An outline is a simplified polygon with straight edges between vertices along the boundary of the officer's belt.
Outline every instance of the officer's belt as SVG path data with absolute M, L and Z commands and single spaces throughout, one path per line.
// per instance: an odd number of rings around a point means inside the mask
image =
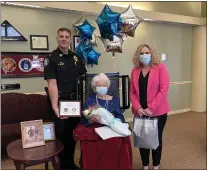
M 58 97 L 62 97 L 75 98 L 76 96 L 76 94 L 74 93 L 68 93 L 60 91 L 58 91 Z

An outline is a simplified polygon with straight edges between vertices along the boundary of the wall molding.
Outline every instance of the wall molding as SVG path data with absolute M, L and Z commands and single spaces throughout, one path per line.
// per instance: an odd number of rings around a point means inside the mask
M 167 114 L 169 115 L 179 114 L 189 112 L 191 111 L 191 108 L 187 108 L 178 110 L 171 111 Z M 133 122 L 133 117 L 131 118 L 126 118 L 126 122 L 130 123 Z
M 85 15 L 98 16 L 102 10 L 104 6 L 104 4 L 100 4 L 92 2 L 73 2 L 71 1 L 70 3 L 66 2 L 48 2 L 44 1 L 46 2 L 18 2 L 18 5 L 15 5 L 15 3 L 11 3 L 7 2 L 9 4 L 2 3 L 2 5 L 6 5 L 22 7 L 33 8 L 46 10 L 73 13 Z M 202 25 L 201 21 L 201 17 L 195 17 L 180 15 L 165 13 L 149 11 L 134 9 L 135 13 L 140 17 L 144 19 L 148 19 L 147 23 L 148 22 L 153 22 L 168 23 L 181 24 L 188 25 L 192 25 L 196 26 L 197 25 Z M 110 8 L 114 11 L 118 12 L 122 12 L 127 8 L 115 6 L 110 6 Z
M 207 23 L 207 17 L 201 17 L 201 25 L 206 25 Z
M 186 109 L 174 110 L 169 112 L 168 115 L 180 114 L 183 113 L 190 112 L 191 110 L 191 108 L 184 108 Z M 29 94 L 33 94 L 46 95 L 46 93 L 44 92 L 39 92 L 35 93 L 23 93 L 28 95 Z M 130 123 L 133 122 L 133 117 L 131 118 L 126 118 L 126 122 Z
M 176 81 L 174 82 L 170 82 L 170 85 L 177 85 L 190 84 L 193 82 L 191 81 Z M 46 95 L 46 92 L 33 92 L 29 93 L 23 93 L 26 94 L 35 94 Z M 120 90 L 122 89 L 121 87 Z M 85 92 L 85 89 L 84 90 Z
M 176 85 L 187 84 L 191 84 L 193 82 L 191 81 L 177 81 L 173 82 L 170 82 L 170 85 Z

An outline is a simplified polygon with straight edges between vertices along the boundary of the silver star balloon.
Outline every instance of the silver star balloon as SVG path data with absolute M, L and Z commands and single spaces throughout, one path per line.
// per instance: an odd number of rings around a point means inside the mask
M 103 39 L 101 38 L 105 47 L 105 52 L 112 52 L 112 56 L 114 57 L 116 52 L 118 53 L 122 53 L 123 52 L 122 48 L 123 42 L 123 38 L 120 36 L 116 36 L 114 35 L 113 41 L 111 41 L 108 39 Z
M 134 10 L 133 11 L 132 5 L 129 5 L 127 9 L 121 13 L 121 17 L 123 21 L 122 28 L 121 26 L 121 30 L 120 32 L 132 37 L 134 37 L 137 26 L 143 21 L 143 19 L 135 15 Z

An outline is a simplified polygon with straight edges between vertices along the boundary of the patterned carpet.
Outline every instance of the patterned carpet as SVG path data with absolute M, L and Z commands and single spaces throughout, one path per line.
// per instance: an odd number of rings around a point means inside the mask
M 163 152 L 162 161 L 160 169 L 206 169 L 206 113 L 187 112 L 189 113 L 185 113 L 174 115 L 168 116 L 167 124 L 164 132 L 163 143 Z M 141 169 L 141 164 L 139 152 L 137 148 L 133 148 L 133 169 Z M 12 161 L 5 157 L 2 157 L 1 169 L 14 169 L 14 165 Z M 75 157 L 75 162 L 78 164 L 79 155 L 80 151 L 80 146 L 78 142 Z M 44 165 L 42 164 L 38 166 L 29 167 L 26 169 L 44 169 Z M 48 168 L 52 169 L 51 163 Z M 133 139 L 132 144 L 133 146 Z M 132 135 L 131 138 L 132 140 Z

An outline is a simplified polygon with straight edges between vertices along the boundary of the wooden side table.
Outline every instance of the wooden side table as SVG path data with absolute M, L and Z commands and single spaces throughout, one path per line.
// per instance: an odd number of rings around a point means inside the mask
M 22 142 L 22 141 L 23 140 L 19 139 L 15 141 L 14 141 L 8 145 L 6 149 L 7 149 L 8 156 L 12 159 L 15 165 L 16 169 L 17 170 L 25 170 L 26 167 L 32 166 L 40 164 L 45 163 L 45 169 L 48 170 L 48 162 L 52 161 L 52 164 L 55 170 L 59 170 L 60 168 L 60 163 L 58 155 L 63 149 L 64 147 L 62 143 L 59 140 L 51 141 L 46 142 L 44 146 L 40 146 L 32 148 L 23 149 Z

